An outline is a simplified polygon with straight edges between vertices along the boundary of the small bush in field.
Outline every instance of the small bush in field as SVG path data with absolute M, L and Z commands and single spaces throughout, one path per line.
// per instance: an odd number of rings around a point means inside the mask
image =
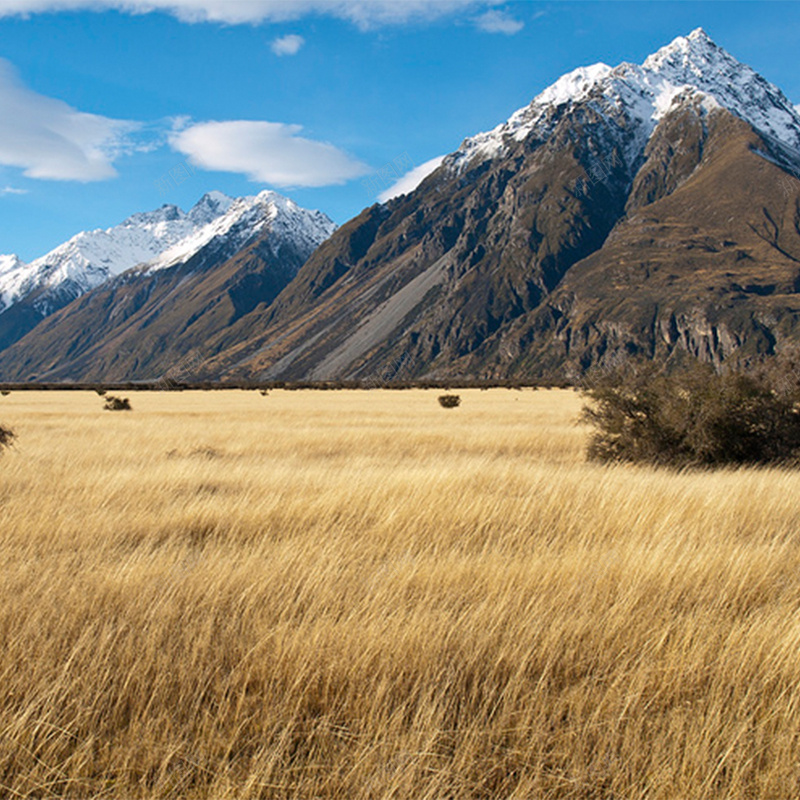
M 105 402 L 104 409 L 116 411 L 119 410 L 131 410 L 130 402 L 128 398 L 120 398 L 110 395 L 106 397 Z
M 451 394 L 446 394 L 438 397 L 438 401 L 440 405 L 444 408 L 454 408 L 459 406 L 461 401 L 460 396 Z
M 591 402 L 583 411 L 583 419 L 595 427 L 588 448 L 588 458 L 605 462 L 626 461 L 678 467 L 799 462 L 800 458 L 800 391 L 776 380 L 777 370 L 755 374 L 732 373 L 718 374 L 706 365 L 698 365 L 674 374 L 665 374 L 655 367 L 639 364 L 590 383 L 585 392 Z
M 11 446 L 16 435 L 9 429 L 0 426 L 0 453 L 2 450 Z
M 102 388 L 98 387 L 99 388 L 95 388 L 95 392 L 100 396 L 104 396 L 106 394 L 106 390 Z
M 11 394 L 10 390 L 2 390 L 1 392 L 0 390 L 0 395 L 5 396 L 7 396 Z

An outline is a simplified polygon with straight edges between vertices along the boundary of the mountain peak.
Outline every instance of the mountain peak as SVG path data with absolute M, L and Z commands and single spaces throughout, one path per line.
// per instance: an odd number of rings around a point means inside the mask
M 296 207 L 294 203 L 288 198 L 270 189 L 264 189 L 251 199 L 255 203 L 272 205 L 283 210 Z
M 23 264 L 16 254 L 10 254 L 8 255 L 0 255 L 0 274 L 19 268 Z
M 613 69 L 604 63 L 600 62 L 586 67 L 580 67 L 564 75 L 538 95 L 534 102 L 538 105 L 551 104 L 558 105 L 565 102 L 578 100 L 586 96 L 596 84 L 608 76 Z
M 160 222 L 173 222 L 184 218 L 184 213 L 178 206 L 171 204 L 164 204 L 159 208 L 152 211 L 134 213 L 123 222 L 122 225 L 133 227 L 137 227 L 149 224 L 156 224 Z
M 289 242 L 300 247 L 309 253 L 334 231 L 335 224 L 325 216 L 299 207 L 293 201 L 274 191 L 266 189 L 255 195 L 232 199 L 218 192 L 208 193 L 189 213 L 188 217 L 199 225 L 192 234 L 164 251 L 148 265 L 149 270 L 161 270 L 185 262 L 196 252 L 215 241 L 221 242 L 232 254 L 238 249 L 242 249 L 268 229 L 272 232 L 271 245 L 277 250 L 282 242 Z M 208 213 L 208 219 L 204 220 L 202 215 Z
M 702 74 L 714 66 L 715 62 L 723 61 L 727 63 L 740 64 L 737 60 L 712 40 L 703 28 L 697 28 L 686 36 L 680 36 L 648 57 L 642 67 L 647 70 L 659 71 L 666 67 L 689 69 L 696 75 Z
M 678 37 L 648 57 L 641 66 L 625 62 L 613 69 L 602 63 L 576 69 L 564 75 L 537 95 L 531 103 L 515 112 L 509 119 L 492 130 L 468 137 L 458 150 L 445 158 L 444 165 L 458 173 L 475 159 L 483 160 L 503 156 L 509 147 L 533 134 L 539 139 L 546 139 L 562 114 L 572 106 L 590 104 L 593 110 L 624 128 L 635 132 L 626 146 L 626 157 L 632 163 L 641 153 L 658 120 L 671 109 L 673 100 L 694 94 L 704 96 L 705 109 L 721 107 L 749 123 L 756 129 L 796 149 L 800 149 L 800 115 L 778 88 L 716 44 L 702 28 L 697 28 L 687 35 Z
M 203 225 L 226 213 L 234 201 L 222 192 L 213 190 L 203 195 L 200 199 L 190 210 L 187 215 L 190 220 L 197 225 Z
M 702 41 L 714 44 L 711 39 L 702 27 L 698 27 L 691 32 L 687 38 L 693 41 Z

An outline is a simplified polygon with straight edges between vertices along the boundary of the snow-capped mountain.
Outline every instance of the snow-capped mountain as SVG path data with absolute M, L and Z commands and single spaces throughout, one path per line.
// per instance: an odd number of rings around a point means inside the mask
M 35 264 L 38 270 L 9 256 L 0 261 L 0 279 L 28 272 L 41 277 L 40 289 L 34 289 L 0 315 L 0 350 L 7 354 L 18 349 L 28 353 L 29 364 L 32 350 L 48 362 L 38 373 L 41 378 L 59 377 L 61 368 L 69 369 L 63 348 L 73 362 L 81 360 L 81 370 L 98 378 L 110 374 L 155 378 L 174 370 L 190 351 L 196 354 L 210 337 L 221 333 L 237 319 L 260 304 L 269 304 L 292 279 L 309 256 L 335 229 L 334 223 L 321 212 L 304 210 L 288 199 L 268 190 L 257 195 L 234 199 L 216 192 L 205 195 L 187 214 L 171 205 L 153 212 L 134 215 L 117 228 L 80 235 Z M 48 314 L 39 311 L 46 302 Z
M 302 209 L 290 200 L 270 191 L 234 199 L 216 191 L 205 194 L 187 213 L 173 205 L 165 205 L 155 211 L 136 213 L 115 227 L 82 232 L 45 255 L 27 264 L 14 255 L 0 257 L 0 349 L 24 335 L 41 320 L 80 296 L 135 268 L 140 272 L 167 269 L 191 261 L 198 270 L 218 264 L 269 232 L 268 242 L 276 256 L 288 242 L 292 245 L 292 264 L 298 252 L 308 254 L 335 230 L 335 224 L 321 212 Z
M 26 265 L 14 256 L 0 258 L 9 260 L 12 266 L 0 272 L 0 313 L 34 292 L 39 295 L 35 306 L 45 316 L 66 297 L 73 298 L 99 285 L 109 278 L 141 263 L 155 259 L 165 250 L 177 244 L 212 222 L 230 207 L 232 200 L 219 193 L 213 193 L 204 197 L 188 214 L 173 205 L 166 205 L 154 211 L 134 214 L 116 227 L 81 232 L 50 252 Z
M 23 262 L 15 255 L 0 255 L 0 279 L 6 275 L 14 272 L 24 266 Z
M 35 308 L 44 316 L 78 296 L 102 284 L 110 278 L 139 265 L 149 265 L 152 269 L 164 268 L 184 262 L 212 241 L 223 242 L 231 254 L 259 236 L 270 225 L 276 234 L 275 247 L 284 238 L 295 238 L 314 247 L 331 234 L 335 226 L 324 214 L 299 208 L 290 200 L 267 190 L 256 196 L 234 199 L 215 191 L 205 194 L 188 213 L 173 205 L 165 205 L 154 211 L 134 214 L 119 225 L 108 229 L 81 232 L 50 252 L 26 265 L 15 256 L 0 256 L 0 314 L 14 304 L 35 293 Z
M 544 140 L 550 135 L 565 112 L 579 104 L 587 104 L 600 115 L 623 124 L 628 128 L 626 146 L 620 156 L 631 162 L 638 158 L 657 124 L 677 103 L 684 103 L 691 98 L 699 99 L 709 108 L 715 106 L 724 108 L 790 148 L 800 149 L 800 114 L 780 90 L 713 42 L 702 28 L 698 28 L 685 37 L 679 37 L 647 58 L 642 65 L 623 63 L 614 68 L 602 63 L 579 68 L 563 76 L 505 122 L 490 131 L 467 138 L 458 150 L 444 160 L 449 169 L 460 171 L 471 162 L 506 155 L 513 144 L 533 136 Z
M 146 264 L 148 270 L 164 269 L 185 262 L 212 242 L 223 244 L 226 254 L 231 255 L 245 247 L 268 229 L 271 233 L 269 244 L 276 256 L 287 241 L 310 253 L 335 230 L 335 224 L 322 212 L 302 209 L 289 199 L 267 189 L 256 196 L 241 197 L 235 200 L 219 195 L 214 199 L 207 195 L 185 216 L 205 222 L 191 233 L 166 249 Z M 214 212 L 223 206 L 218 197 L 224 197 L 225 211 L 221 215 Z

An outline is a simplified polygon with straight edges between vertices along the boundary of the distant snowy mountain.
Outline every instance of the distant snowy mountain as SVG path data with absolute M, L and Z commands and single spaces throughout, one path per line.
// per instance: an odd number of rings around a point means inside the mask
M 226 256 L 231 256 L 248 245 L 266 230 L 271 230 L 270 243 L 276 256 L 286 242 L 311 252 L 335 230 L 335 225 L 323 212 L 303 210 L 292 201 L 274 192 L 267 190 L 253 197 L 244 197 L 233 200 L 217 193 L 216 198 L 206 195 L 186 216 L 192 219 L 204 220 L 204 224 L 148 262 L 148 271 L 167 268 L 187 261 L 203 249 L 214 243 L 220 246 L 214 251 L 217 259 L 223 248 Z M 223 205 L 224 198 L 225 213 L 216 213 Z M 207 207 L 207 213 L 201 213 Z
M 0 281 L 2 277 L 17 270 L 21 269 L 24 265 L 16 255 L 0 255 Z
M 301 209 L 290 200 L 270 191 L 236 199 L 215 191 L 206 194 L 187 213 L 173 205 L 165 205 L 154 211 L 134 214 L 116 227 L 82 232 L 45 255 L 27 264 L 14 255 L 0 256 L 0 347 L 6 346 L 33 327 L 37 320 L 48 316 L 78 297 L 135 267 L 151 270 L 164 269 L 182 264 L 205 251 L 204 264 L 223 261 L 258 238 L 268 229 L 273 233 L 271 244 L 278 251 L 282 242 L 291 241 L 309 253 L 334 231 L 335 224 L 321 212 Z M 24 315 L 24 324 L 18 320 Z
M 173 205 L 166 205 L 154 211 L 134 214 L 116 227 L 81 232 L 50 252 L 26 265 L 15 256 L 0 256 L 0 313 L 31 294 L 37 293 L 36 308 L 45 316 L 53 310 L 52 306 L 61 306 L 66 298 L 74 298 L 132 267 L 155 259 L 167 249 L 190 237 L 227 211 L 233 201 L 220 193 L 212 193 L 204 196 L 188 214 Z

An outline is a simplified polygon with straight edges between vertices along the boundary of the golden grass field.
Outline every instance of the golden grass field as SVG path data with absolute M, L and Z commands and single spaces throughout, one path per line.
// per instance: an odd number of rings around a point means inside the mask
M 769 469 L 686 473 L 586 464 L 583 453 L 587 431 L 575 423 L 582 401 L 574 391 L 463 390 L 460 409 L 440 409 L 435 391 L 133 393 L 133 412 L 105 412 L 100 397 L 88 392 L 16 392 L 0 399 L 0 423 L 14 428 L 19 440 L 0 462 L 0 798 L 210 798 L 306 798 L 450 800 L 469 798 L 640 800 L 790 799 L 800 797 L 800 473 Z

